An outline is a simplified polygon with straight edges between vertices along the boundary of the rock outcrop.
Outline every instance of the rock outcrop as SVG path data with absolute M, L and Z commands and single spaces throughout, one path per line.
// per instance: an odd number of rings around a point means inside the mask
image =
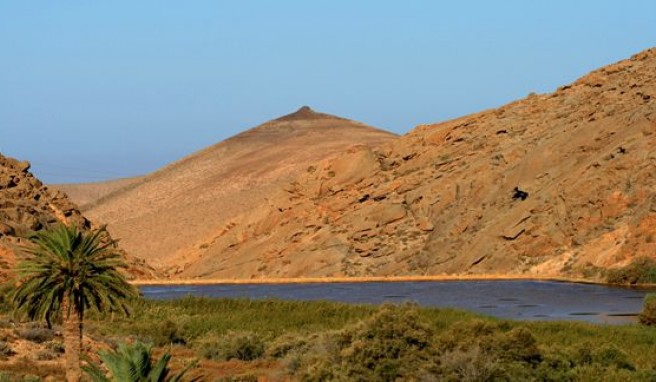
M 72 224 L 84 229 L 91 229 L 93 224 L 80 213 L 75 204 L 69 200 L 65 193 L 58 190 L 44 185 L 29 172 L 30 166 L 29 162 L 16 160 L 0 154 L 0 279 L 5 279 L 16 263 L 16 247 L 30 232 L 37 231 L 58 223 Z M 130 266 L 129 272 L 134 276 L 151 278 L 155 275 L 154 271 L 141 260 L 130 257 L 126 257 Z
M 233 218 L 206 238 L 197 257 L 178 271 L 178 277 L 239 278 L 318 276 L 471 274 L 582 275 L 597 269 L 623 265 L 636 256 L 656 256 L 656 48 L 593 72 L 551 94 L 533 95 L 505 106 L 437 124 L 420 126 L 404 136 L 376 148 L 363 146 L 353 147 L 338 157 L 309 165 L 301 176 L 267 196 L 263 205 Z

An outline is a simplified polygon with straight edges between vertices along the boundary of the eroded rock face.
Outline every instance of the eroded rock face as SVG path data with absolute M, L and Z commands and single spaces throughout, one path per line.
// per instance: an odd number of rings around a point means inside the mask
M 70 201 L 64 193 L 44 185 L 29 172 L 30 166 L 28 162 L 23 162 L 4 156 L 0 154 L 0 278 L 4 278 L 15 264 L 15 248 L 30 232 L 37 231 L 58 223 L 72 224 L 84 229 L 92 229 L 92 224 L 80 212 L 75 204 Z M 131 266 L 130 270 L 133 275 L 153 277 L 154 273 L 143 261 L 127 257 Z
M 442 123 L 417 127 L 405 136 L 374 149 L 358 146 L 341 156 L 309 167 L 307 172 L 269 197 L 261 208 L 235 218 L 205 244 L 203 256 L 178 272 L 181 277 L 213 277 L 220 278 L 468 273 L 561 275 L 580 274 L 592 266 L 605 267 L 621 266 L 637 255 L 656 256 L 656 49 L 650 49 L 624 61 L 599 69 L 550 94 L 533 95 L 502 107 Z M 527 194 L 516 198 L 517 189 Z

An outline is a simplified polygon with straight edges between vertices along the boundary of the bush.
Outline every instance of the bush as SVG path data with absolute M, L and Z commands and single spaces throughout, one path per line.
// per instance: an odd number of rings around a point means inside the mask
M 21 338 L 32 342 L 39 343 L 50 341 L 54 338 L 54 333 L 52 330 L 44 328 L 29 328 L 25 329 L 18 329 L 15 331 L 17 336 Z
M 300 351 L 307 348 L 311 340 L 310 336 L 305 336 L 294 334 L 286 334 L 277 338 L 271 342 L 266 351 L 266 356 L 274 358 L 282 358 L 286 356 L 291 352 Z
M 38 360 L 53 360 L 59 358 L 65 351 L 63 344 L 57 341 L 50 341 L 45 343 L 45 349 L 38 351 L 34 357 Z
M 157 346 L 163 346 L 173 344 L 186 344 L 187 342 L 183 331 L 178 324 L 170 320 L 166 320 L 157 327 L 155 332 L 152 336 L 153 343 Z
M 607 282 L 611 284 L 625 285 L 648 284 L 652 284 L 656 283 L 656 262 L 654 259 L 646 257 L 637 257 L 630 264 L 622 268 L 616 269 L 612 269 L 607 272 Z
M 497 334 L 487 345 L 487 351 L 495 355 L 500 359 L 504 361 L 511 361 L 522 362 L 530 364 L 536 364 L 540 362 L 542 358 L 535 339 L 528 329 L 521 327 L 517 327 L 506 333 Z
M 47 349 L 55 353 L 57 353 L 61 354 L 65 353 L 65 348 L 63 344 L 63 343 L 56 341 L 50 341 L 45 344 L 46 349 Z
M 513 328 L 507 323 L 497 323 L 481 320 L 473 320 L 457 323 L 440 337 L 435 362 L 434 374 L 445 380 L 471 381 L 488 380 L 530 380 L 542 362 L 543 357 L 537 345 L 537 341 L 529 330 L 521 326 Z
M 594 360 L 597 364 L 597 367 L 602 366 L 610 368 L 615 368 L 619 370 L 623 369 L 624 370 L 634 371 L 636 370 L 634 366 L 630 361 L 626 353 L 613 345 L 609 345 L 601 348 L 594 354 Z
M 35 354 L 35 359 L 39 361 L 47 361 L 57 359 L 61 355 L 48 349 L 44 349 L 39 351 Z
M 467 349 L 458 349 L 446 352 L 441 355 L 438 360 L 439 368 L 436 374 L 439 374 L 443 380 L 465 381 L 489 381 L 497 379 L 501 379 L 503 375 L 500 364 L 497 359 L 487 354 L 478 346 L 474 346 Z
M 3 341 L 0 341 L 0 359 L 2 359 L 6 358 L 15 354 L 15 353 L 7 343 Z
M 384 305 L 374 315 L 358 324 L 335 335 L 332 342 L 328 341 L 323 348 L 328 354 L 315 357 L 315 361 L 307 366 L 304 378 L 311 380 L 326 380 L 385 381 L 421 379 L 427 373 L 425 366 L 430 360 L 430 346 L 433 340 L 433 331 L 419 319 L 416 306 L 406 305 L 398 306 Z
M 244 361 L 251 361 L 262 357 L 265 352 L 265 343 L 256 333 L 248 332 L 229 332 L 218 341 L 211 341 L 207 342 L 202 345 L 202 356 L 208 359 L 219 360 L 225 360 L 236 359 Z
M 656 325 L 656 293 L 648 293 L 645 298 L 643 305 L 643 309 L 639 316 L 639 322 L 645 325 Z

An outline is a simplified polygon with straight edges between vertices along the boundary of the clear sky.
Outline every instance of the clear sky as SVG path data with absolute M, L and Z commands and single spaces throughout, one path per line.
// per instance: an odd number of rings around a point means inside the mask
M 560 1 L 341 1 L 270 1 L 60 0 L 0 0 L 0 153 L 32 161 L 34 173 L 47 182 L 81 182 L 143 174 L 246 129 L 304 106 L 360 121 L 401 134 L 422 123 L 436 122 L 504 104 L 533 92 L 550 92 L 590 71 L 656 45 L 656 0 L 610 1 L 598 0 Z

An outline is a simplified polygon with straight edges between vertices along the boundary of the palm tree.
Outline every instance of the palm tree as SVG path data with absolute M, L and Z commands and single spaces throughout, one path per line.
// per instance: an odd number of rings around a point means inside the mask
M 117 350 L 109 351 L 101 351 L 99 354 L 100 358 L 105 366 L 109 371 L 108 375 L 101 370 L 97 365 L 90 363 L 83 368 L 92 381 L 97 382 L 179 382 L 192 367 L 196 365 L 196 362 L 191 363 L 178 373 L 174 375 L 169 376 L 170 370 L 167 365 L 171 358 L 171 354 L 167 351 L 154 365 L 151 359 L 151 345 L 147 345 L 136 341 L 133 345 L 128 345 L 123 343 L 119 344 Z M 197 377 L 191 380 L 196 380 L 201 377 Z
M 138 295 L 136 289 L 129 284 L 118 269 L 127 267 L 116 250 L 116 241 L 110 239 L 104 226 L 94 231 L 83 231 L 74 226 L 59 225 L 33 234 L 28 245 L 21 247 L 24 258 L 18 266 L 19 284 L 14 293 L 12 299 L 17 311 L 25 314 L 32 319 L 49 321 L 51 317 L 61 318 L 63 322 L 63 333 L 66 352 L 66 377 L 68 381 L 78 382 L 81 377 L 80 358 L 83 330 L 84 314 L 89 309 L 105 312 L 121 311 L 128 314 L 127 301 Z

